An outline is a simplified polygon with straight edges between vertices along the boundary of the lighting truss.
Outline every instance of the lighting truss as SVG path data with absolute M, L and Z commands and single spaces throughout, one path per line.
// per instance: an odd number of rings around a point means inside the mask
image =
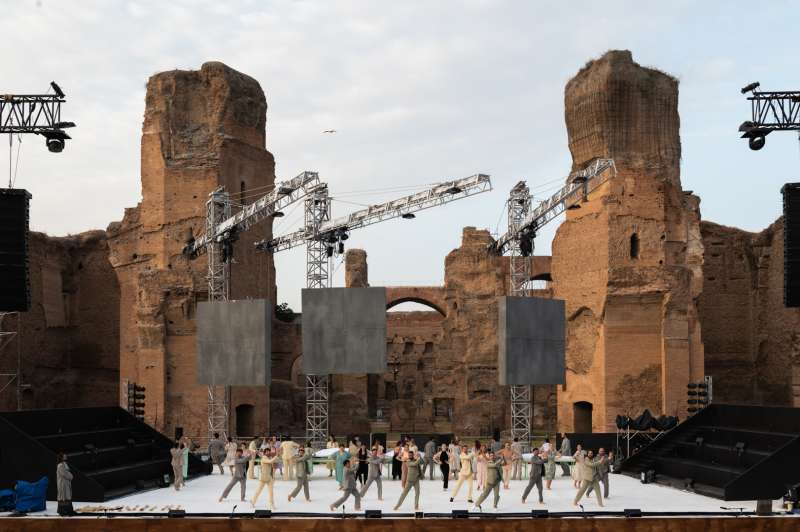
M 336 234 L 356 229 L 430 208 L 435 207 L 491 190 L 490 176 L 483 174 L 476 174 L 467 178 L 441 183 L 424 191 L 354 212 L 346 216 L 324 222 L 319 227 L 316 233 L 312 232 L 308 226 L 287 235 L 259 242 L 256 245 L 259 249 L 273 253 L 289 249 L 316 240 L 320 241 L 331 240 L 335 241 Z
M 61 104 L 65 102 L 63 93 L 60 95 L 56 94 L 28 95 L 0 95 L 0 133 L 17 134 L 23 134 L 27 133 L 40 134 L 59 132 L 64 128 L 75 126 L 70 122 L 63 122 L 61 118 Z
M 758 83 L 754 83 L 742 89 L 743 94 L 752 90 L 752 95 L 747 98 L 751 103 L 751 120 L 743 123 L 738 130 L 743 133 L 741 138 L 747 138 L 751 149 L 758 150 L 764 147 L 766 135 L 774 131 L 800 131 L 800 91 L 779 91 L 765 92 L 757 91 Z
M 500 237 L 492 246 L 495 251 L 501 255 L 505 253 L 512 240 L 520 240 L 526 233 L 534 237 L 540 228 L 569 208 L 586 199 L 590 193 L 616 174 L 616 168 L 613 159 L 597 159 L 584 169 L 572 173 L 567 179 L 567 184 L 549 198 L 538 204 L 523 220 L 518 226 L 516 232 L 510 231 Z
M 205 233 L 187 244 L 183 252 L 193 259 L 204 253 L 213 241 L 234 238 L 236 233 L 245 231 L 257 223 L 301 199 L 308 191 L 319 183 L 318 172 L 305 171 L 294 178 L 277 184 L 272 191 L 252 203 L 245 206 L 237 213 L 222 220 L 212 228 L 206 227 Z

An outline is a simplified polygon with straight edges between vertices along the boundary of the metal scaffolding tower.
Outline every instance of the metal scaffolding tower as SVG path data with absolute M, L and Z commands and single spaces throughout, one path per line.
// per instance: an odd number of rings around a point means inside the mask
M 529 257 L 532 253 L 532 238 L 518 238 L 509 243 L 510 288 L 509 293 L 513 296 L 523 297 L 528 295 L 527 285 L 530 279 Z M 532 387 L 528 385 L 510 385 L 511 426 L 512 438 L 517 438 L 523 442 L 530 441 L 532 405 L 531 407 Z M 531 198 L 529 189 L 524 181 L 520 181 L 512 189 L 507 203 L 508 223 L 508 233 L 517 234 L 522 223 L 530 210 Z
M 22 400 L 22 392 L 25 387 L 22 378 L 22 363 L 20 339 L 20 327 L 21 317 L 19 312 L 0 312 L 0 356 L 6 351 L 13 352 L 13 360 L 9 362 L 12 356 L 0 358 L 0 395 L 13 384 L 16 389 L 16 396 L 17 410 L 21 410 Z M 8 349 L 16 343 L 16 349 Z
M 306 251 L 307 288 L 312 289 L 329 287 L 330 257 L 327 251 L 329 246 L 319 235 L 320 226 L 325 222 L 330 220 L 331 212 L 327 184 L 322 183 L 311 190 L 305 200 L 305 231 L 313 237 L 307 242 Z M 306 438 L 313 449 L 320 448 L 324 446 L 328 436 L 329 426 L 329 379 L 328 375 L 306 375 Z
M 227 240 L 212 239 L 208 245 L 203 247 L 208 252 L 208 268 L 207 272 L 208 294 L 208 301 L 225 301 L 229 300 L 230 274 L 230 268 L 228 259 L 232 242 Z M 208 420 L 209 440 L 216 432 L 226 439 L 228 431 L 228 387 L 208 385 Z M 206 235 L 215 235 L 220 224 L 231 217 L 231 205 L 228 193 L 221 187 L 211 193 L 206 204 Z
M 508 253 L 510 257 L 510 280 L 509 295 L 523 297 L 529 295 L 530 269 L 529 257 L 533 255 L 535 237 L 538 230 L 544 225 L 569 208 L 580 208 L 580 202 L 585 201 L 590 193 L 615 174 L 616 170 L 613 160 L 607 159 L 597 159 L 584 169 L 573 173 L 567 179 L 567 184 L 549 198 L 541 202 L 535 209 L 531 209 L 533 199 L 525 182 L 520 180 L 511 190 L 507 204 L 508 222 L 508 231 L 492 244 L 493 250 L 499 254 Z M 533 387 L 526 385 L 510 385 L 511 426 L 512 436 L 528 442 L 531 432 Z

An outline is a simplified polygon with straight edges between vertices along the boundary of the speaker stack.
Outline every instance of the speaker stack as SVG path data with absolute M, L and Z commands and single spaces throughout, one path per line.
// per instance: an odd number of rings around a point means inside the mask
M 31 196 L 25 189 L 0 189 L 0 312 L 27 312 L 31 306 L 28 252 L 29 218 L 29 203 Z
M 784 222 L 784 306 L 789 307 L 800 307 L 800 183 L 788 183 L 782 186 Z

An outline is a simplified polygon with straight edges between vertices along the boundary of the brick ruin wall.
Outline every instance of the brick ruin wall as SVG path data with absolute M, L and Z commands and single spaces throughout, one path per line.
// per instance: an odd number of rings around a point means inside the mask
M 618 172 L 577 209 L 569 210 L 552 243 L 554 297 L 566 300 L 567 324 L 567 380 L 559 391 L 558 423 L 565 430 L 613 432 L 615 415 L 622 413 L 637 415 L 646 407 L 656 414 L 686 416 L 686 383 L 703 377 L 703 350 L 695 301 L 702 289 L 702 247 L 699 235 L 699 199 L 682 191 L 680 180 L 680 151 L 677 80 L 659 71 L 638 66 L 628 51 L 612 51 L 586 65 L 565 87 L 565 114 L 574 169 L 581 169 L 595 158 L 614 158 Z
M 587 421 L 585 405 L 591 405 L 591 429 L 611 431 L 615 414 L 650 408 L 652 412 L 684 415 L 686 382 L 711 374 L 718 401 L 797 406 L 800 389 L 800 312 L 782 307 L 782 221 L 757 234 L 700 221 L 698 198 L 680 189 L 677 82 L 663 73 L 636 65 L 628 52 L 612 52 L 588 64 L 567 86 L 565 99 L 570 148 L 575 169 L 596 157 L 615 157 L 619 174 L 576 210 L 570 210 L 553 243 L 554 257 L 534 257 L 532 272 L 553 274 L 552 289 L 536 295 L 567 299 L 567 384 L 563 387 L 535 387 L 534 426 L 550 430 L 555 420 L 567 431 Z M 106 230 L 59 238 L 31 233 L 32 310 L 22 315 L 21 347 L 24 364 L 23 408 L 121 404 L 121 382 L 132 380 L 147 387 L 146 421 L 169 435 L 180 425 L 188 434 L 205 435 L 207 388 L 195 383 L 195 304 L 207 298 L 204 258 L 190 262 L 180 253 L 189 231 L 199 235 L 204 225 L 204 204 L 209 192 L 223 184 L 239 205 L 255 199 L 242 191 L 273 185 L 275 160 L 265 148 L 266 100 L 258 82 L 219 63 L 207 63 L 198 71 L 173 71 L 155 75 L 149 80 L 142 138 L 142 201 Z M 461 246 L 446 256 L 443 287 L 389 287 L 390 302 L 417 301 L 430 305 L 432 312 L 387 312 L 387 350 L 392 369 L 384 375 L 338 377 L 333 380 L 332 427 L 335 434 L 370 431 L 430 431 L 487 434 L 494 428 L 508 428 L 507 389 L 496 385 L 496 299 L 508 287 L 508 260 L 488 253 L 489 232 L 465 228 Z M 236 387 L 231 390 L 231 429 L 244 435 L 267 429 L 302 434 L 305 414 L 300 316 L 273 323 L 273 384 L 269 389 Z M 271 235 L 266 221 L 236 242 L 231 296 L 277 299 L 273 260 L 254 252 L 251 242 Z M 368 285 L 366 252 L 351 249 L 346 256 L 346 282 L 349 287 Z M 12 387 L 0 395 L 1 409 L 16 408 Z M 9 346 L 0 352 L 0 369 L 9 365 Z M 635 234 L 637 257 L 630 256 Z
M 758 234 L 703 221 L 701 227 L 704 250 L 704 288 L 698 304 L 703 331 L 706 373 L 712 376 L 714 399 L 726 403 L 800 407 L 800 309 L 783 307 L 783 217 Z

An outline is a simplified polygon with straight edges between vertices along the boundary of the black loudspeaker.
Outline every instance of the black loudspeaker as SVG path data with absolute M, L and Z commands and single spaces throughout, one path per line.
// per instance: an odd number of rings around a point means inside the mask
M 25 189 L 0 189 L 0 288 L 0 311 L 17 312 L 27 312 L 31 307 L 28 253 L 29 213 L 29 201 L 32 197 Z
M 455 519 L 463 518 L 464 519 L 469 518 L 469 514 L 468 510 L 452 510 L 451 513 L 451 517 Z
M 365 518 L 378 518 L 378 519 L 382 518 L 382 511 L 380 510 L 365 510 Z
M 624 513 L 623 511 L 625 517 L 642 517 L 642 513 L 640 509 L 624 509 Z
M 787 183 L 782 187 L 784 223 L 784 306 L 789 307 L 800 307 L 800 183 Z
M 254 518 L 271 518 L 272 514 L 271 510 L 255 510 L 254 514 Z
M 179 509 L 181 510 L 171 509 L 168 512 L 168 518 L 185 518 L 186 514 L 185 510 Z

